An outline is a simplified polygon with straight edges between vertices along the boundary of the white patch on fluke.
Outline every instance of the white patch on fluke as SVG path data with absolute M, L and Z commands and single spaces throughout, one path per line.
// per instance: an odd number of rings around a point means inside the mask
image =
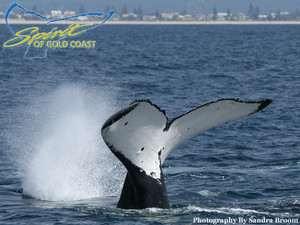
M 166 137 L 164 137 L 165 133 L 162 132 L 166 123 L 166 118 L 164 114 L 158 110 L 152 105 L 145 102 L 141 102 L 139 107 L 138 107 L 122 118 L 114 123 L 102 132 L 102 135 L 107 134 L 104 137 L 107 143 L 111 143 L 115 149 L 122 154 L 134 164 L 146 172 L 146 174 L 154 178 L 161 178 L 160 169 L 161 161 L 159 153 L 164 147 Z

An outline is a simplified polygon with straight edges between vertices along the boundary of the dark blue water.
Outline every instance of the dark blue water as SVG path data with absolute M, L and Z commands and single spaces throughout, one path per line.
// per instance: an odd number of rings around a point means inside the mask
M 79 37 L 83 40 L 97 40 L 95 49 L 62 49 L 48 50 L 48 60 L 22 60 L 25 48 L 1 49 L 0 68 L 0 224 L 117 224 L 192 224 L 194 219 L 223 219 L 246 219 L 247 224 L 261 224 L 253 219 L 281 220 L 283 225 L 300 219 L 300 60 L 300 26 L 279 26 L 153 26 L 105 25 Z M 171 206 L 170 210 L 149 209 L 141 210 L 120 210 L 116 206 L 126 171 L 103 144 L 100 134 L 101 127 L 106 118 L 132 101 L 141 98 L 149 99 L 166 111 L 169 118 L 173 118 L 201 104 L 226 97 L 250 100 L 273 99 L 273 103 L 261 113 L 216 128 L 191 139 L 168 157 L 163 166 Z M 11 37 L 5 26 L 1 25 L 0 39 L 2 44 Z M 25 28 L 19 24 L 18 29 Z

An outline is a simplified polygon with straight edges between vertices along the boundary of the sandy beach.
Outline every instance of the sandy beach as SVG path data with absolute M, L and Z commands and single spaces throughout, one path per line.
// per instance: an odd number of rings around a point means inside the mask
M 107 24 L 116 25 L 300 25 L 300 21 L 109 21 L 105 23 Z M 32 20 L 10 19 L 9 22 L 11 24 L 45 24 L 45 21 L 33 20 Z M 93 23 L 91 24 L 99 23 L 99 21 L 72 21 L 68 20 L 70 21 L 64 21 L 54 22 L 57 24 L 78 24 L 76 23 L 82 24 L 86 24 Z M 5 24 L 5 20 L 4 19 L 0 19 L 0 24 Z

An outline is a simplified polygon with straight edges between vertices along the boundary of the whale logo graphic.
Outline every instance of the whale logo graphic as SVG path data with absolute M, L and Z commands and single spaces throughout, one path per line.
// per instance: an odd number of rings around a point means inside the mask
M 5 16 L 5 21 L 6 25 L 14 37 L 3 44 L 3 48 L 11 48 L 21 46 L 26 46 L 26 50 L 23 57 L 25 59 L 46 59 L 49 46 L 44 45 L 43 52 L 41 56 L 29 56 L 29 51 L 35 41 L 40 41 L 53 40 L 58 41 L 64 39 L 76 37 L 84 33 L 89 30 L 93 29 L 103 24 L 109 20 L 113 15 L 115 11 L 110 11 L 106 13 L 97 12 L 93 13 L 85 13 L 69 17 L 50 20 L 46 17 L 38 13 L 32 11 L 28 11 L 20 5 L 14 2 L 8 9 Z M 56 27 L 50 31 L 46 32 L 39 32 L 40 28 L 35 26 L 24 29 L 20 31 L 15 32 L 11 26 L 9 22 L 9 17 L 13 12 L 14 8 L 15 9 L 21 10 L 22 14 L 28 14 L 40 20 L 45 21 L 45 25 L 54 25 L 58 23 L 56 22 L 78 19 L 81 17 L 92 16 L 99 18 L 99 22 L 95 24 L 81 24 L 83 25 L 73 23 L 64 30 L 60 30 Z

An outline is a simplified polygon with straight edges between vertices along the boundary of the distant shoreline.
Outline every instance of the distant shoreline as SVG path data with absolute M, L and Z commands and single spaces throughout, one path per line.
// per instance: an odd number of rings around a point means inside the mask
M 300 25 L 300 21 L 108 21 L 104 24 L 117 25 Z M 46 24 L 45 21 L 28 20 L 14 19 L 10 19 L 10 24 Z M 93 23 L 91 24 L 99 23 L 99 21 L 59 21 L 54 23 L 57 24 L 88 24 Z M 0 19 L 0 24 L 5 24 L 5 20 L 4 19 Z

